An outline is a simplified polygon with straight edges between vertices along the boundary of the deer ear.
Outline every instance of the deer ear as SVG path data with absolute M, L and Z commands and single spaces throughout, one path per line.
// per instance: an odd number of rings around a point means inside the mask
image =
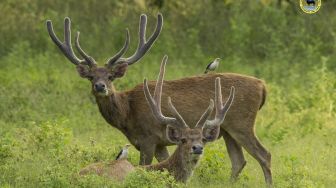
M 87 78 L 87 77 L 89 74 L 90 70 L 88 66 L 86 65 L 85 65 L 80 64 L 76 66 L 77 71 L 81 77 L 86 78 Z
M 203 129 L 203 136 L 207 142 L 211 142 L 216 140 L 218 138 L 220 130 L 220 126 L 205 126 Z
M 180 138 L 181 140 L 182 134 L 181 129 L 175 127 L 170 125 L 167 125 L 166 132 L 167 139 L 171 142 L 176 144 L 180 143 Z
M 114 77 L 117 78 L 123 77 L 125 75 L 128 65 L 127 63 L 124 63 L 116 65 L 114 69 L 113 68 Z

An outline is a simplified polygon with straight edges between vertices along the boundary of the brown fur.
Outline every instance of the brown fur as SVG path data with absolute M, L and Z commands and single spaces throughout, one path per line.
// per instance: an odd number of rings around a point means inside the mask
M 157 164 L 144 166 L 142 167 L 148 170 L 154 170 L 161 171 L 166 170 L 178 181 L 185 183 L 192 174 L 202 154 L 194 154 L 192 151 L 192 146 L 196 145 L 204 147 L 205 142 L 209 142 L 213 141 L 217 138 L 219 129 L 215 127 L 210 129 L 212 131 L 206 131 L 201 128 L 196 128 L 192 129 L 188 128 L 176 128 L 170 127 L 170 129 L 180 132 L 179 137 L 175 138 L 170 138 L 175 140 L 178 146 L 175 151 L 168 159 L 161 162 Z M 93 163 L 79 171 L 79 175 L 96 174 L 100 176 L 105 176 L 115 180 L 122 181 L 130 173 L 134 171 L 135 167 L 130 163 L 124 159 L 122 160 L 117 160 L 107 163 L 102 162 L 98 163 Z M 214 138 L 210 140 L 205 140 L 203 139 L 208 137 Z M 167 136 L 169 137 L 169 133 Z M 184 141 L 182 142 L 182 138 Z
M 184 78 L 177 80 L 165 81 L 163 85 L 162 104 L 162 113 L 170 116 L 171 114 L 168 109 L 166 100 L 169 95 L 172 99 L 174 104 L 188 125 L 195 125 L 198 119 L 202 114 L 207 105 L 210 98 L 214 98 L 214 82 L 216 77 L 221 78 L 222 87 L 222 91 L 228 91 L 232 85 L 236 88 L 235 99 L 228 113 L 227 113 L 225 122 L 221 125 L 221 133 L 220 135 L 224 137 L 232 164 L 232 178 L 235 179 L 243 168 L 246 162 L 241 149 L 243 146 L 259 162 L 265 174 L 265 178 L 269 184 L 271 177 L 270 164 L 271 156 L 269 152 L 260 144 L 254 133 L 254 123 L 258 111 L 265 101 L 266 92 L 264 82 L 253 77 L 230 73 L 224 73 L 220 74 L 210 74 Z M 93 89 L 99 109 L 102 115 L 107 122 L 121 131 L 128 139 L 140 152 L 140 164 L 150 164 L 154 155 L 160 162 L 168 157 L 166 146 L 173 144 L 166 139 L 165 130 L 166 126 L 159 125 L 151 113 L 143 93 L 143 84 L 139 84 L 129 91 L 119 92 L 114 89 L 112 82 L 108 81 L 104 75 L 108 73 L 101 70 L 94 77 L 93 84 L 100 80 L 107 84 L 109 89 L 109 94 L 105 96 L 98 93 Z M 149 87 L 152 93 L 155 86 L 155 82 L 149 82 Z M 229 94 L 228 92 L 223 92 L 223 100 L 226 100 Z
M 97 104 L 102 115 L 107 122 L 121 131 L 140 152 L 140 164 L 151 164 L 154 155 L 160 162 L 169 156 L 166 146 L 171 144 L 165 136 L 165 126 L 159 125 L 153 117 L 144 97 L 142 83 L 131 90 L 124 92 L 116 92 L 111 81 L 124 76 L 128 66 L 138 61 L 149 49 L 160 33 L 162 26 L 162 15 L 159 13 L 156 30 L 152 36 L 149 44 L 144 44 L 146 40 L 140 40 L 139 44 L 142 48 L 142 52 L 134 54 L 136 58 L 120 58 L 126 51 L 128 46 L 129 36 L 127 31 L 127 38 L 123 49 L 117 53 L 117 59 L 112 58 L 107 63 L 105 67 L 98 67 L 95 61 L 82 50 L 79 45 L 79 40 L 76 40 L 76 47 L 84 59 L 78 59 L 74 54 L 71 47 L 70 35 L 70 18 L 65 18 L 64 43 L 58 39 L 53 31 L 51 20 L 47 20 L 47 27 L 50 37 L 70 61 L 77 66 L 77 70 L 81 77 L 91 80 L 93 93 L 96 97 Z M 188 125 L 195 125 L 198 117 L 202 114 L 202 110 L 207 106 L 207 101 L 214 96 L 214 82 L 216 77 L 220 77 L 223 91 L 228 91 L 231 86 L 236 87 L 236 93 L 234 102 L 226 117 L 226 121 L 221 126 L 221 131 L 220 135 L 224 138 L 232 165 L 232 169 L 231 178 L 236 179 L 246 163 L 242 150 L 242 146 L 260 163 L 267 183 L 272 185 L 271 166 L 271 154 L 264 148 L 255 135 L 254 128 L 255 119 L 258 111 L 264 103 L 266 98 L 266 92 L 264 82 L 255 78 L 231 73 L 224 74 L 209 74 L 191 77 L 175 80 L 165 82 L 163 88 L 163 100 L 162 112 L 168 116 L 172 115 L 167 110 L 167 104 L 165 100 L 169 94 L 172 98 L 174 103 Z M 140 39 L 144 39 L 145 37 L 142 31 L 146 26 L 146 15 L 140 16 L 140 26 L 139 33 Z M 148 85 L 152 91 L 154 87 L 153 81 Z M 228 98 L 226 93 L 223 98 Z
M 204 108 L 208 105 L 207 103 L 210 98 L 214 98 L 214 81 L 216 77 L 221 77 L 222 91 L 228 91 L 232 85 L 236 88 L 235 100 L 230 110 L 222 127 L 225 130 L 237 129 L 239 131 L 253 131 L 253 126 L 256 114 L 260 106 L 263 102 L 264 90 L 264 85 L 262 81 L 254 78 L 236 74 L 227 73 L 225 74 L 211 74 L 185 78 L 179 80 L 165 81 L 163 85 L 163 92 L 162 113 L 170 115 L 170 113 L 167 109 L 167 104 L 166 99 L 170 95 L 176 107 L 184 118 L 187 123 L 191 125 L 195 125 Z M 152 143 L 158 145 L 171 145 L 165 137 L 165 126 L 155 125 L 157 124 L 151 113 L 143 93 L 143 84 L 140 84 L 131 90 L 124 92 L 118 92 L 112 89 L 112 94 L 108 96 L 104 96 L 96 95 L 98 106 L 103 116 L 107 122 L 121 130 L 125 130 L 132 131 L 125 134 L 132 144 L 139 148 L 143 139 L 149 137 L 157 142 L 147 142 L 146 145 Z M 152 92 L 155 82 L 149 82 L 149 87 Z M 228 97 L 228 92 L 223 92 L 224 100 Z
M 224 120 L 226 114 L 230 108 L 234 99 L 235 93 L 234 87 L 231 88 L 229 99 L 223 104 L 222 97 L 220 79 L 216 77 L 215 97 L 216 109 L 215 118 L 211 120 L 208 120 L 214 107 L 214 103 L 211 99 L 207 110 L 201 115 L 194 128 L 190 128 L 186 123 L 169 98 L 169 102 L 168 106 L 173 114 L 172 118 L 161 113 L 161 100 L 164 71 L 167 58 L 165 56 L 161 65 L 160 72 L 155 89 L 154 98 L 150 93 L 147 81 L 144 81 L 144 91 L 146 100 L 158 122 L 165 124 L 166 138 L 172 143 L 177 144 L 177 147 L 174 153 L 167 159 L 157 164 L 145 166 L 145 169 L 150 170 L 160 170 L 158 171 L 167 170 L 178 181 L 185 183 L 192 174 L 202 154 L 205 143 L 214 141 L 218 138 L 220 130 L 220 125 Z M 109 174 L 111 178 L 123 180 L 120 174 L 108 173 L 112 171 L 116 172 L 120 171 L 125 173 L 125 169 L 117 160 L 111 165 L 105 165 L 101 163 L 90 165 L 79 172 L 82 175 L 88 172 L 94 173 L 100 175 Z M 123 176 L 127 176 L 126 172 Z
M 193 144 L 197 143 L 203 146 L 204 144 L 202 140 L 202 130 L 200 129 L 189 129 L 189 128 L 185 130 L 183 134 L 187 139 L 186 143 L 182 144 L 182 143 L 177 145 L 177 147 L 175 151 L 168 159 L 161 162 L 157 164 L 145 166 L 146 169 L 151 170 L 157 170 L 161 171 L 166 170 L 178 181 L 183 182 L 185 183 L 192 174 L 200 158 L 200 155 L 197 155 L 191 154 L 191 149 Z
M 106 163 L 102 162 L 96 163 L 94 163 L 82 169 L 79 173 L 81 175 L 96 174 L 100 176 L 103 176 L 108 177 L 114 179 L 118 181 L 122 181 L 127 175 L 135 170 L 134 166 L 129 162 L 127 160 L 123 159 L 124 160 L 117 160 Z

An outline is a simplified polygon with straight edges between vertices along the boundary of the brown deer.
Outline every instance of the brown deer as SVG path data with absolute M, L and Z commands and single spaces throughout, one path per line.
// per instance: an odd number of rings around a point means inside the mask
M 114 127 L 121 131 L 128 139 L 133 146 L 140 151 L 140 165 L 151 164 L 154 155 L 159 162 L 169 157 L 168 149 L 165 147 L 172 144 L 165 136 L 166 128 L 163 126 L 158 126 L 156 121 L 146 103 L 143 93 L 143 85 L 139 84 L 132 89 L 124 92 L 117 92 L 112 83 L 115 79 L 123 77 L 129 65 L 133 64 L 140 60 L 151 47 L 159 35 L 163 24 L 162 15 L 159 14 L 155 31 L 147 41 L 145 36 L 146 26 L 146 16 L 141 14 L 139 29 L 139 42 L 137 50 L 131 57 L 125 58 L 122 57 L 128 48 L 130 39 L 129 38 L 128 30 L 126 30 L 126 40 L 122 49 L 114 56 L 108 60 L 105 66 L 98 66 L 92 57 L 86 54 L 81 48 L 79 44 L 79 33 L 77 33 L 75 46 L 83 59 L 79 59 L 74 53 L 71 45 L 70 18 L 65 18 L 64 27 L 64 42 L 60 41 L 55 34 L 50 20 L 47 21 L 47 27 L 50 37 L 68 59 L 75 65 L 80 76 L 91 81 L 92 91 L 95 97 L 100 111 L 105 120 Z M 222 80 L 222 90 L 228 90 L 232 85 L 237 89 L 235 100 L 230 111 L 227 115 L 226 121 L 221 125 L 220 137 L 224 138 L 232 165 L 231 178 L 236 179 L 246 163 L 243 153 L 242 147 L 258 161 L 261 166 L 264 173 L 265 179 L 268 184 L 272 184 L 271 165 L 271 155 L 262 145 L 256 137 L 254 129 L 255 119 L 258 111 L 264 104 L 266 97 L 266 91 L 264 82 L 253 77 L 230 73 L 224 73 L 220 74 L 209 74 L 190 77 L 176 80 L 166 81 L 163 86 L 164 88 L 163 97 L 171 96 L 175 100 L 174 102 L 180 113 L 184 118 L 185 122 L 190 125 L 195 125 L 198 117 L 202 116 L 202 111 L 207 105 L 206 100 L 214 97 L 214 93 L 208 91 L 214 91 L 213 81 L 218 77 Z M 163 113 L 171 116 L 167 105 L 163 104 L 162 109 Z M 154 90 L 154 82 L 149 82 L 149 89 Z
M 213 120 L 207 120 L 214 108 L 214 103 L 212 99 L 210 100 L 210 104 L 206 110 L 193 128 L 189 127 L 183 118 L 174 106 L 169 96 L 168 99 L 168 107 L 173 117 L 168 117 L 162 114 L 161 109 L 161 98 L 163 81 L 167 56 L 165 56 L 162 62 L 153 97 L 150 93 L 146 78 L 144 81 L 144 91 L 146 99 L 156 120 L 166 128 L 166 136 L 169 141 L 177 145 L 175 152 L 167 159 L 157 164 L 144 166 L 145 169 L 162 171 L 166 169 L 177 181 L 186 183 L 187 179 L 191 176 L 202 154 L 205 143 L 215 141 L 219 135 L 220 126 L 223 122 L 228 111 L 234 99 L 234 87 L 231 87 L 230 95 L 225 104 L 223 106 L 221 89 L 220 78 L 216 78 L 215 85 L 215 94 L 216 114 Z M 117 160 L 107 164 L 101 163 L 95 163 L 81 170 L 79 175 L 85 175 L 91 173 L 95 173 L 99 175 L 104 175 L 111 178 L 119 180 L 123 180 L 130 172 L 134 171 L 134 167 L 132 168 L 127 160 Z
M 119 181 L 123 181 L 127 175 L 135 170 L 135 167 L 126 159 L 122 159 L 120 160 L 116 160 L 108 162 L 99 162 L 91 164 L 84 168 L 80 170 L 79 175 L 83 175 L 82 176 L 90 174 L 95 174 L 101 176 L 108 177 Z

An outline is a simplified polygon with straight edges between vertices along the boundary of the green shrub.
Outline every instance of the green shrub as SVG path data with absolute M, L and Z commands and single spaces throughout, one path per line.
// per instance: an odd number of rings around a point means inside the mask
M 164 172 L 156 171 L 147 171 L 143 169 L 139 168 L 136 171 L 127 176 L 126 180 L 123 184 L 124 187 L 133 188 L 141 187 L 148 188 L 154 188 L 175 187 L 180 187 L 182 186 L 178 184 L 173 177 L 169 175 L 168 171 L 162 171 Z
M 14 153 L 13 148 L 16 147 L 17 147 L 17 143 L 11 135 L 7 133 L 8 134 L 2 135 L 0 135 L 0 164 L 5 163 L 7 159 L 8 159 L 14 156 Z

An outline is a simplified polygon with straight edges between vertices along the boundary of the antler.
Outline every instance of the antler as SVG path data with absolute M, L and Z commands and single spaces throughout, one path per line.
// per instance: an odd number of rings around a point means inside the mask
M 215 117 L 213 120 L 209 120 L 205 122 L 206 126 L 218 126 L 223 123 L 223 122 L 225 118 L 226 114 L 231 106 L 234 98 L 235 92 L 235 87 L 231 86 L 230 94 L 228 99 L 227 100 L 223 106 L 222 98 L 221 87 L 220 78 L 218 77 L 216 78 L 215 89 L 215 95 L 216 113 Z
M 167 117 L 162 114 L 161 109 L 161 102 L 162 88 L 164 75 L 165 71 L 165 66 L 168 58 L 169 57 L 165 56 L 164 57 L 161 64 L 160 71 L 156 84 L 154 93 L 154 97 L 151 96 L 148 86 L 147 79 L 144 79 L 144 92 L 146 99 L 149 104 L 153 114 L 158 121 L 162 124 L 168 125 L 167 124 L 184 127 L 188 127 L 187 125 L 172 103 L 170 96 L 168 99 L 168 105 L 171 112 L 173 113 L 174 117 Z
M 47 26 L 48 32 L 52 40 L 59 48 L 63 53 L 72 63 L 76 65 L 81 64 L 86 64 L 90 66 L 91 67 L 95 65 L 96 64 L 93 58 L 87 55 L 81 48 L 79 44 L 79 32 L 77 33 L 76 40 L 76 45 L 75 45 L 80 54 L 84 59 L 79 59 L 75 54 L 72 48 L 71 41 L 71 31 L 70 26 L 71 28 L 71 23 L 70 18 L 66 17 L 64 21 L 64 42 L 61 42 L 56 35 L 53 29 L 52 21 L 51 20 L 47 20 Z
M 128 48 L 129 42 L 129 38 L 128 31 L 127 29 L 127 34 L 126 41 L 122 49 L 113 57 L 108 60 L 107 64 L 110 68 L 111 67 L 116 64 L 122 63 L 126 63 L 129 65 L 135 63 L 142 58 L 151 47 L 152 46 L 162 30 L 163 20 L 162 14 L 158 14 L 157 23 L 155 30 L 151 36 L 147 41 L 145 36 L 146 34 L 147 15 L 143 14 L 140 16 L 139 33 L 139 40 L 138 47 L 136 51 L 131 57 L 125 58 L 120 58 L 126 51 Z
M 170 110 L 173 114 L 174 118 L 164 116 L 161 111 L 161 100 L 163 80 L 165 71 L 165 67 L 168 57 L 164 56 L 161 64 L 160 71 L 156 84 L 154 94 L 154 98 L 150 93 L 148 86 L 147 79 L 144 79 L 144 91 L 146 99 L 149 104 L 153 114 L 158 121 L 162 124 L 168 124 L 185 127 L 189 127 L 187 125 L 172 103 L 170 97 L 168 97 L 168 105 Z M 223 123 L 226 114 L 232 104 L 234 97 L 235 89 L 232 85 L 230 92 L 230 96 L 223 106 L 222 98 L 220 78 L 217 76 L 215 83 L 215 92 L 216 114 L 214 120 L 207 120 L 209 117 L 214 107 L 214 101 L 210 98 L 210 104 L 197 123 L 195 127 L 197 128 L 201 128 L 204 126 L 218 126 Z
M 213 111 L 214 106 L 214 102 L 211 98 L 210 101 L 210 103 L 207 109 L 203 114 L 197 123 L 195 127 L 196 128 L 202 128 L 207 120 L 211 114 L 212 110 Z
M 107 66 L 111 67 L 117 63 L 115 62 L 119 59 L 120 59 L 121 56 L 125 54 L 128 49 L 129 45 L 130 38 L 129 34 L 129 30 L 127 29 L 126 29 L 126 38 L 123 48 L 115 55 L 108 60 L 107 65 Z

